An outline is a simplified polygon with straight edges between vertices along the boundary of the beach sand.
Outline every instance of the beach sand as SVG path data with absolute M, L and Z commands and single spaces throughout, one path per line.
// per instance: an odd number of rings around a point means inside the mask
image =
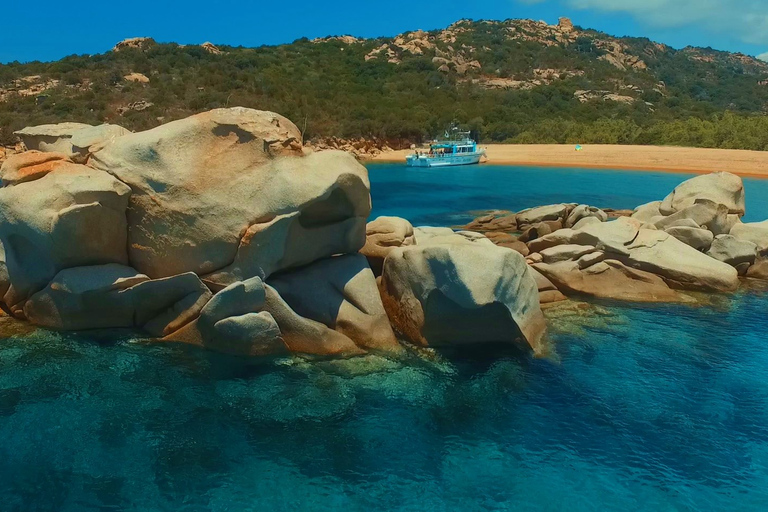
M 481 144 L 487 151 L 487 164 L 537 166 L 601 168 L 703 173 L 723 171 L 750 177 L 768 177 L 768 152 L 737 150 L 673 147 L 605 145 L 583 145 L 582 151 L 576 151 L 574 145 L 539 145 Z M 371 160 L 375 162 L 404 162 L 406 155 L 412 153 L 411 149 L 384 153 Z

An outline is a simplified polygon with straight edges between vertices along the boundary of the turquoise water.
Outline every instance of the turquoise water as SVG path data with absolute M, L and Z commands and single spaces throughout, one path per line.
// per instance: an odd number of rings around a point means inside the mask
M 400 164 L 372 164 L 369 168 L 372 183 L 373 216 L 384 215 L 403 216 L 417 225 L 433 225 L 446 226 L 464 224 L 473 218 L 472 211 L 491 209 L 505 209 L 515 211 L 530 207 L 563 202 L 574 202 L 607 208 L 630 209 L 650 201 L 661 200 L 683 181 L 696 175 L 655 172 L 648 172 L 500 166 L 474 166 L 445 169 L 410 169 Z M 768 179 L 744 179 L 747 196 L 747 214 L 744 221 L 760 221 L 768 219 Z
M 428 510 L 765 510 L 768 505 L 768 291 L 756 288 L 729 298 L 718 297 L 707 307 L 595 304 L 550 312 L 554 357 L 535 361 L 503 347 L 414 355 L 395 361 L 373 356 L 345 361 L 305 361 L 300 358 L 242 361 L 186 347 L 144 344 L 127 335 L 61 335 L 29 330 L 7 319 L 0 319 L 0 419 L 0 510 Z M 512 209 L 565 199 L 623 208 L 664 195 L 681 177 L 644 175 L 644 180 L 626 173 L 551 171 L 481 168 L 456 178 L 444 175 L 409 177 L 401 170 L 378 166 L 371 172 L 376 213 L 410 216 L 418 223 L 452 224 L 452 212 L 499 207 Z M 767 197 L 761 182 L 747 184 L 750 206 L 763 209 Z M 547 191 L 530 192 L 541 179 Z

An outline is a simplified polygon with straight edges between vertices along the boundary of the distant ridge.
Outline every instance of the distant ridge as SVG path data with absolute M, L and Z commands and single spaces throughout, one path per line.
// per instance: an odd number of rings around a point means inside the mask
M 141 37 L 124 40 L 102 55 L 68 57 L 55 62 L 0 65 L 0 143 L 13 143 L 12 132 L 27 125 L 67 121 L 117 123 L 135 131 L 205 110 L 224 106 L 241 105 L 280 112 L 304 127 L 308 138 L 334 137 L 421 140 L 433 136 L 453 121 L 478 131 L 484 141 L 541 142 L 586 142 L 660 144 L 767 149 L 768 73 L 768 64 L 743 54 L 691 47 L 677 49 L 642 38 L 615 37 L 575 25 L 564 17 L 556 25 L 531 20 L 481 21 L 461 20 L 442 30 L 409 32 L 390 38 L 363 39 L 351 36 L 335 36 L 311 40 L 301 39 L 290 44 L 252 48 L 222 46 L 163 44 Z

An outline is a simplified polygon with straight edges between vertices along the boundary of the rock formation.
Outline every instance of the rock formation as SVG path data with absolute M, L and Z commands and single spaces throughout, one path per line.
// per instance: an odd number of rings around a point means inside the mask
M 516 343 L 540 353 L 544 351 L 543 340 L 545 324 L 539 305 L 538 286 L 523 257 L 512 250 L 496 247 L 485 238 L 454 233 L 450 230 L 416 230 L 416 246 L 394 249 L 385 259 L 381 284 L 381 290 L 387 312 L 397 332 L 414 343 L 426 346 L 435 346 L 485 342 L 499 342 Z
M 20 133 L 34 150 L 8 157 L 0 169 L 0 305 L 6 312 L 46 328 L 64 330 L 115 328 L 141 329 L 155 339 L 188 343 L 238 356 L 254 356 L 292 352 L 350 357 L 372 351 L 395 354 L 402 350 L 387 313 L 404 318 L 392 301 L 392 294 L 416 293 L 418 282 L 399 280 L 396 264 L 388 275 L 384 268 L 397 251 L 418 247 L 422 264 L 436 270 L 423 276 L 445 299 L 425 302 L 426 337 L 411 341 L 439 344 L 459 340 L 449 329 L 433 330 L 448 317 L 455 326 L 473 326 L 485 332 L 471 342 L 523 340 L 521 346 L 540 350 L 544 329 L 533 272 L 516 252 L 496 247 L 483 235 L 440 228 L 415 229 L 403 218 L 380 218 L 365 226 L 371 208 L 367 172 L 351 155 L 338 151 L 304 152 L 299 131 L 289 120 L 270 112 L 234 108 L 216 110 L 135 134 L 114 125 L 93 126 L 70 124 L 27 128 Z M 499 275 L 476 282 L 470 272 L 478 257 L 489 259 Z M 376 276 L 380 278 L 390 309 L 384 307 Z M 410 290 L 394 285 L 407 282 Z

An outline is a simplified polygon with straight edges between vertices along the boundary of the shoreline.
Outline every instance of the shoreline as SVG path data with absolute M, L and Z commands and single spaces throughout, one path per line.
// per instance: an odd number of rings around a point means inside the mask
M 493 166 L 497 165 L 554 168 L 600 169 L 676 173 L 706 174 L 723 171 L 750 178 L 768 178 L 768 152 L 741 150 L 660 146 L 597 145 L 583 145 L 583 151 L 576 152 L 574 145 L 543 144 L 539 145 L 489 144 L 479 146 L 487 150 L 488 159 L 481 164 Z M 384 153 L 363 162 L 368 163 L 404 163 L 406 155 L 410 154 L 413 150 L 399 150 Z

